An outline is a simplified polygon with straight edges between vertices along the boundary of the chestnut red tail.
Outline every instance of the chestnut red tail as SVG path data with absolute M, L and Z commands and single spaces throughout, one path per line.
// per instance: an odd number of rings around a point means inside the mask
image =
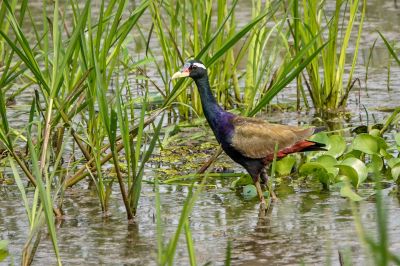
M 278 158 L 282 158 L 292 153 L 310 151 L 326 151 L 325 144 L 308 140 L 301 140 L 292 146 L 279 151 L 278 150 L 277 157 Z M 269 162 L 273 160 L 274 154 L 270 154 L 265 158 L 265 162 Z

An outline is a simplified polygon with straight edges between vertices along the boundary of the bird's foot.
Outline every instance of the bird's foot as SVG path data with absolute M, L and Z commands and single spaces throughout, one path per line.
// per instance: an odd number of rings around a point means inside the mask
M 267 206 L 265 201 L 263 202 L 261 202 L 259 207 L 259 211 L 258 218 L 260 219 L 264 219 L 266 218 L 267 210 Z
M 261 201 L 260 204 L 260 209 L 266 210 L 268 207 L 268 206 L 265 200 L 263 201 Z

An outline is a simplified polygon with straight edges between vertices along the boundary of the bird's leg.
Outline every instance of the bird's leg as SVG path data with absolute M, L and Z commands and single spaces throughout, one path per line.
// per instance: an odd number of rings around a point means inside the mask
M 267 206 L 263 193 L 259 180 L 259 176 L 255 182 L 254 182 L 256 187 L 257 193 L 261 204 L 261 208 L 265 210 L 265 209 Z
M 263 169 L 261 172 L 260 176 L 263 181 L 264 185 L 265 183 L 267 187 L 273 201 L 276 201 L 277 199 L 276 195 L 273 190 L 272 188 L 272 184 L 270 184 L 268 175 L 267 174 L 266 169 Z

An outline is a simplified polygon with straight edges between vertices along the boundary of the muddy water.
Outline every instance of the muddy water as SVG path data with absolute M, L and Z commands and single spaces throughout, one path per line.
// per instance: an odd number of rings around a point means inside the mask
M 321 193 L 319 188 L 300 188 L 284 182 L 277 190 L 280 201 L 274 204 L 271 212 L 266 220 L 258 220 L 258 204 L 254 201 L 246 201 L 228 188 L 232 179 L 214 180 L 217 188 L 204 191 L 198 200 L 190 218 L 190 223 L 195 244 L 195 250 L 199 265 L 209 262 L 213 265 L 223 265 L 227 246 L 231 243 L 233 265 L 297 265 L 303 263 L 307 265 L 339 265 L 338 251 L 350 258 L 354 265 L 373 265 L 368 256 L 369 252 L 363 248 L 358 239 L 350 206 L 346 200 L 341 198 L 337 192 Z M 96 196 L 93 192 L 82 187 L 76 187 L 67 191 L 65 197 L 65 220 L 58 224 L 57 234 L 62 259 L 65 265 L 155 265 L 157 260 L 157 239 L 155 222 L 154 197 L 153 187 L 145 183 L 135 224 L 127 224 L 123 205 L 116 192 L 110 204 L 111 216 L 103 218 Z M 349 108 L 353 115 L 346 125 L 353 126 L 369 123 L 380 122 L 389 114 L 377 111 L 375 107 L 394 107 L 399 105 L 400 69 L 393 66 L 388 90 L 387 71 L 386 67 L 388 56 L 382 42 L 378 42 L 369 71 L 368 90 L 364 90 L 365 63 L 368 59 L 369 49 L 377 36 L 376 29 L 380 30 L 390 39 L 396 39 L 399 44 L 398 25 L 400 25 L 400 9 L 394 9 L 394 1 L 376 1 L 368 1 L 367 16 L 356 74 L 361 80 L 362 91 L 354 91 L 349 100 Z M 27 238 L 28 226 L 27 220 L 17 187 L 2 185 L 0 189 L 0 239 L 10 240 L 9 250 L 11 255 L 3 264 L 19 264 L 21 251 Z M 181 209 L 187 194 L 187 187 L 161 185 L 162 216 L 166 243 L 174 232 L 178 223 Z M 390 187 L 385 190 L 384 198 L 389 220 L 390 247 L 393 252 L 400 254 L 400 208 L 399 199 L 388 193 L 394 188 Z M 361 202 L 357 207 L 366 230 L 373 236 L 376 232 L 375 200 L 371 199 Z M 44 234 L 35 257 L 34 265 L 55 265 L 55 260 L 50 239 Z M 310 123 L 313 115 L 302 113 L 285 113 L 272 116 L 269 120 L 292 124 L 299 122 Z M 181 237 L 176 256 L 176 265 L 188 265 L 188 257 L 185 245 L 185 238 Z M 293 102 L 296 93 L 290 88 L 274 100 L 281 102 Z M 150 165 L 144 178 L 151 180 L 155 174 Z M 239 166 L 232 164 L 232 169 L 237 172 L 243 171 Z M 18 119 L 18 111 L 14 116 Z

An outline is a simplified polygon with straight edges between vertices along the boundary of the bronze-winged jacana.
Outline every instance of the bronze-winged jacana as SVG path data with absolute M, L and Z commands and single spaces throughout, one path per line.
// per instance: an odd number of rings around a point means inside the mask
M 269 123 L 259 119 L 239 116 L 228 112 L 222 109 L 218 104 L 211 91 L 206 67 L 201 61 L 195 60 L 191 60 L 184 64 L 183 68 L 172 76 L 172 79 L 187 77 L 191 77 L 196 83 L 200 96 L 204 114 L 218 141 L 227 155 L 233 160 L 243 166 L 251 176 L 256 187 L 259 198 L 264 208 L 266 204 L 260 184 L 260 177 L 265 183 L 268 177 L 264 168 L 273 160 L 274 155 L 275 145 L 278 144 L 277 158 L 282 158 L 289 154 L 297 152 L 306 151 L 324 150 L 324 144 L 318 143 L 306 139 L 322 129 L 320 128 L 303 128 L 292 126 Z

